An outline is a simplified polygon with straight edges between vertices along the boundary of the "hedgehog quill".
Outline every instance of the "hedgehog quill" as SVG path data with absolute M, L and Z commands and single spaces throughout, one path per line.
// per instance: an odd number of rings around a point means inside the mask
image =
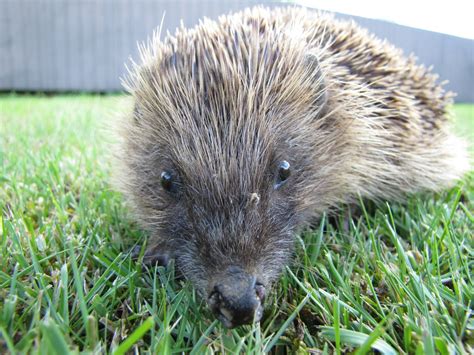
M 165 263 L 172 257 L 181 272 L 193 285 L 219 320 L 228 328 L 260 320 L 266 295 L 284 267 L 291 259 L 295 234 L 323 214 L 343 204 L 356 202 L 359 197 L 380 200 L 400 200 L 408 194 L 426 190 L 437 190 L 452 185 L 468 168 L 467 152 L 462 141 L 450 133 L 447 107 L 453 96 L 436 83 L 438 77 L 393 46 L 376 38 L 352 22 L 339 21 L 328 15 L 298 8 L 276 9 L 254 8 L 213 21 L 205 20 L 191 30 L 183 28 L 161 40 L 157 34 L 142 50 L 142 62 L 131 69 L 126 85 L 134 100 L 134 111 L 124 119 L 120 154 L 121 188 L 134 210 L 137 218 L 150 235 L 146 259 Z

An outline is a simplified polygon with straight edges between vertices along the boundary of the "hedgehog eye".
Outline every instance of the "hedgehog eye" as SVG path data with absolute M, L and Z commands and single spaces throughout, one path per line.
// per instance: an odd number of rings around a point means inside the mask
M 290 167 L 290 165 L 285 159 L 278 164 L 278 174 L 277 181 L 275 185 L 275 189 L 279 188 L 289 177 L 291 172 Z
M 161 174 L 161 184 L 163 188 L 167 191 L 171 191 L 173 187 L 173 181 L 172 174 L 168 171 L 163 171 Z

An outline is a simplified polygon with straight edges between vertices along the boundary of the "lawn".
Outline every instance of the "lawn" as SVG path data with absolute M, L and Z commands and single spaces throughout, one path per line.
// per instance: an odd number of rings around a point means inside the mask
M 362 215 L 347 221 L 347 212 L 333 220 L 323 219 L 319 225 L 297 238 L 296 260 L 286 271 L 268 299 L 266 312 L 262 324 L 227 330 L 214 320 L 187 282 L 176 278 L 173 268 L 147 268 L 130 256 L 130 250 L 147 239 L 130 217 L 120 195 L 110 188 L 111 159 L 107 149 L 113 140 L 106 132 L 116 113 L 130 104 L 123 96 L 68 96 L 46 97 L 3 95 L 0 101 L 0 352 L 57 354 L 86 351 L 98 353 L 136 351 L 141 353 L 202 352 L 286 353 L 316 351 L 331 353 L 358 351 L 362 354 L 377 349 L 383 353 L 468 353 L 474 350 L 473 287 L 474 173 L 449 191 L 412 196 L 405 204 L 365 204 Z M 474 141 L 474 105 L 454 106 L 456 129 L 468 139 Z

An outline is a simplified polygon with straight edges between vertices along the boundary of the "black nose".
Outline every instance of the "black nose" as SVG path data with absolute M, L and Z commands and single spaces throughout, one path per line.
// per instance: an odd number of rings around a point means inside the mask
M 257 282 L 256 277 L 248 274 L 239 268 L 232 267 L 227 270 L 219 279 L 215 284 L 208 299 L 209 306 L 218 319 L 228 328 L 232 328 L 241 325 L 260 321 L 263 313 L 263 303 L 265 295 L 265 287 L 261 284 Z

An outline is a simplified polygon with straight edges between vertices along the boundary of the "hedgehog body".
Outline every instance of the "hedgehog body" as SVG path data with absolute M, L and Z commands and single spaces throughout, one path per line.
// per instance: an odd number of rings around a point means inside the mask
M 291 257 L 294 234 L 327 211 L 360 198 L 400 200 L 408 193 L 445 188 L 458 179 L 467 169 L 466 151 L 461 140 L 450 133 L 447 108 L 452 96 L 436 83 L 438 77 L 391 45 L 376 38 L 354 23 L 335 20 L 332 16 L 296 8 L 270 10 L 256 8 L 211 21 L 206 19 L 193 29 L 182 29 L 161 41 L 157 35 L 142 51 L 142 63 L 132 69 L 126 85 L 134 98 L 135 110 L 126 120 L 120 159 L 122 163 L 122 189 L 134 208 L 138 219 L 150 234 L 149 255 L 174 257 L 178 268 L 194 285 L 218 317 L 229 327 L 259 319 L 265 292 Z

